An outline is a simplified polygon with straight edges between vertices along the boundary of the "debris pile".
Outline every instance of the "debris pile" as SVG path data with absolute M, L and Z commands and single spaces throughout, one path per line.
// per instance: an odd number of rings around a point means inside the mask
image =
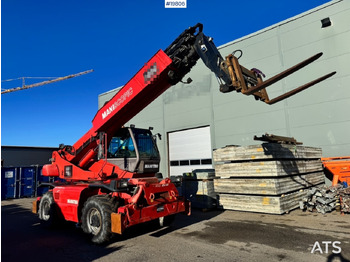
M 346 213 L 350 213 L 350 187 L 348 187 L 339 192 L 340 198 L 340 204 L 341 212 Z
M 334 210 L 338 207 L 342 213 L 346 213 L 350 212 L 350 188 L 344 188 L 342 184 L 339 184 L 335 186 L 326 186 L 324 185 L 320 187 L 313 187 L 308 190 L 305 197 L 299 203 L 300 209 L 305 210 L 312 212 L 316 211 L 320 213 L 325 214 Z

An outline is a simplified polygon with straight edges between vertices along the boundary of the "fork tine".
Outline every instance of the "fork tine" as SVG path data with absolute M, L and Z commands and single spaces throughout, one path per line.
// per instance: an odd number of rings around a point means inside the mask
M 301 86 L 290 91 L 286 93 L 268 101 L 266 101 L 264 102 L 270 105 L 271 105 L 285 99 L 298 93 L 326 79 L 336 74 L 335 70 L 334 72 L 328 74 L 314 80 Z
M 322 56 L 324 54 L 321 52 L 291 67 L 263 82 L 259 84 L 254 87 L 252 87 L 245 91 L 241 92 L 246 95 L 250 95 L 263 89 L 277 82 L 304 67 L 313 62 Z

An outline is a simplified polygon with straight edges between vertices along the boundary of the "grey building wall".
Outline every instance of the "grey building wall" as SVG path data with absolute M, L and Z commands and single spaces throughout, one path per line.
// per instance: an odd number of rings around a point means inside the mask
M 10 146 L 1 146 L 1 158 L 3 167 L 22 167 L 36 165 L 41 165 L 48 164 L 54 150 L 57 150 L 57 148 L 45 147 L 32 147 Z
M 258 68 L 270 77 L 318 52 L 325 53 L 319 60 L 291 76 L 268 88 L 268 92 L 271 98 L 279 95 L 331 71 L 338 71 L 335 76 L 295 96 L 277 104 L 270 106 L 235 92 L 225 94 L 219 93 L 219 86 L 214 75 L 200 61 L 188 75 L 194 80 L 190 85 L 179 84 L 171 88 L 153 102 L 129 122 L 139 127 L 154 126 L 154 131 L 163 134 L 164 139 L 158 142 L 159 147 L 162 158 L 161 172 L 167 173 L 167 133 L 174 131 L 210 125 L 212 149 L 231 144 L 244 145 L 259 143 L 253 140 L 254 135 L 261 135 L 265 133 L 294 137 L 305 145 L 322 147 L 324 156 L 338 156 L 350 154 L 350 116 L 349 112 L 350 98 L 350 91 L 348 87 L 350 62 L 350 32 L 349 28 L 350 6 L 350 1 L 332 1 L 324 5 L 252 34 L 224 45 L 218 48 L 224 57 L 236 50 L 243 50 L 243 55 L 239 62 L 247 68 Z M 115 94 L 118 89 L 99 95 L 99 106 L 101 106 Z M 321 20 L 327 17 L 331 18 L 332 26 L 321 29 Z

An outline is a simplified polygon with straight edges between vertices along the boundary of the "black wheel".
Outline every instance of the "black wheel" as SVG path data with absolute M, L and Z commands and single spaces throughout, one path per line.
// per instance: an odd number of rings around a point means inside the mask
M 164 217 L 160 217 L 159 219 L 159 223 L 160 227 L 166 227 L 171 225 L 175 219 L 175 214 L 173 215 L 166 216 Z
M 92 242 L 97 244 L 101 244 L 108 241 L 112 237 L 111 226 L 111 215 L 113 206 L 112 202 L 108 196 L 91 196 L 85 203 L 82 212 L 82 228 L 84 232 L 92 235 Z
M 44 226 L 51 227 L 57 226 L 58 225 L 63 221 L 63 217 L 60 212 L 58 207 L 54 201 L 53 195 L 51 191 L 49 191 L 43 195 L 40 201 L 39 208 L 38 212 L 39 218 Z

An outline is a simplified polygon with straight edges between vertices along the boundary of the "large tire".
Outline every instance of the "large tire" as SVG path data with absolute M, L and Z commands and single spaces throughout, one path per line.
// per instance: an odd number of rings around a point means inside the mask
M 63 222 L 63 217 L 57 205 L 54 201 L 53 195 L 51 191 L 50 191 L 46 193 L 45 193 L 40 200 L 39 208 L 38 213 L 40 221 L 41 219 L 41 224 L 47 227 L 53 227 L 57 226 Z
M 84 232 L 92 235 L 92 242 L 97 244 L 101 244 L 109 241 L 112 236 L 111 227 L 111 215 L 113 207 L 113 203 L 108 196 L 93 196 L 88 198 L 84 205 L 82 212 L 82 228 Z
M 167 227 L 171 225 L 175 219 L 176 214 L 175 216 L 175 214 L 167 216 L 163 217 L 160 217 L 159 219 L 159 223 L 160 227 Z

